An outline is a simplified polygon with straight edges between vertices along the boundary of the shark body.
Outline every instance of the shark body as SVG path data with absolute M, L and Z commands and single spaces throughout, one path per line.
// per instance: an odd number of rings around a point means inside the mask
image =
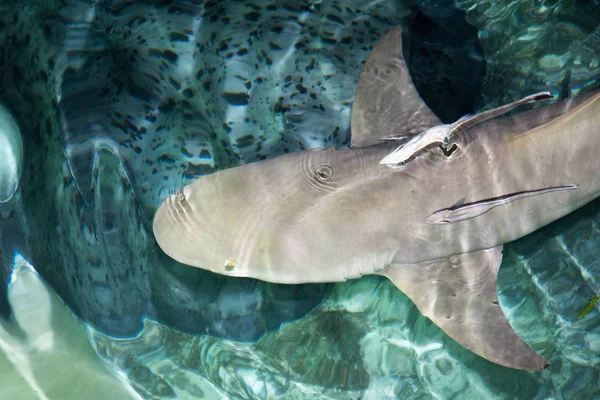
M 596 178 L 600 165 L 595 149 L 600 148 L 600 94 L 591 94 L 500 119 L 481 118 L 470 128 L 451 133 L 452 152 L 439 145 L 437 136 L 430 146 L 415 134 L 442 124 L 419 98 L 402 57 L 399 28 L 385 36 L 371 54 L 360 79 L 352 115 L 352 142 L 350 148 L 315 150 L 290 154 L 204 176 L 164 201 L 154 217 L 154 234 L 162 250 L 179 262 L 231 276 L 250 277 L 278 283 L 336 282 L 372 274 L 384 275 L 415 302 L 421 312 L 463 346 L 493 362 L 513 368 L 539 370 L 549 363 L 522 342 L 508 323 L 496 299 L 496 275 L 502 259 L 502 245 L 526 235 L 579 208 L 600 195 L 600 181 Z M 419 138 L 418 154 L 409 154 L 396 169 L 379 163 L 397 151 L 395 140 L 382 142 L 380 138 L 408 136 L 407 148 Z M 431 223 L 431 215 L 444 210 L 458 212 L 474 206 L 486 206 L 486 211 L 442 223 Z

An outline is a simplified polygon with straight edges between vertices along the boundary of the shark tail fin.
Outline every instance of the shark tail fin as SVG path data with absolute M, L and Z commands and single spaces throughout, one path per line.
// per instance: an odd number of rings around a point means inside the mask
M 499 305 L 496 294 L 496 277 L 502 258 L 502 246 L 416 264 L 393 264 L 381 274 L 387 277 L 414 302 L 422 313 L 429 318 L 453 339 L 466 348 L 490 361 L 507 367 L 525 370 L 540 370 L 549 365 L 549 361 L 536 353 L 521 340 L 508 322 Z

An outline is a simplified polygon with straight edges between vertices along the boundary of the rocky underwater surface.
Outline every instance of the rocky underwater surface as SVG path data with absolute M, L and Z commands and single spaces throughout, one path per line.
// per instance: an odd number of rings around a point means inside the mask
M 24 257 L 84 325 L 93 348 L 105 362 L 125 377 L 142 398 L 366 398 L 594 398 L 599 395 L 600 321 L 597 308 L 579 318 L 578 314 L 600 290 L 598 201 L 529 236 L 506 246 L 498 281 L 501 304 L 511 323 L 527 343 L 552 361 L 549 368 L 538 373 L 510 370 L 481 359 L 449 339 L 386 279 L 373 277 L 338 284 L 278 285 L 247 279 L 228 278 L 179 264 L 160 252 L 150 229 L 155 209 L 168 194 L 203 174 L 311 147 L 343 146 L 349 143 L 351 106 L 362 65 L 379 38 L 393 27 L 402 24 L 407 63 L 421 96 L 445 122 L 546 89 L 565 98 L 594 89 L 599 84 L 600 5 L 595 2 L 465 1 L 176 1 L 5 1 L 0 1 L 0 101 L 13 116 L 20 131 L 3 129 L 0 141 L 0 313 L 5 322 L 16 318 L 9 300 L 16 255 Z

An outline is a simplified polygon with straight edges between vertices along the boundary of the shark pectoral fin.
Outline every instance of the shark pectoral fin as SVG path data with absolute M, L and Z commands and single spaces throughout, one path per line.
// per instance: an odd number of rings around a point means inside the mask
M 439 125 L 440 121 L 420 97 L 413 83 L 403 56 L 402 49 L 401 28 L 393 29 L 381 39 L 370 55 L 361 74 L 352 108 L 351 125 L 351 147 L 365 147 L 380 143 L 381 138 L 387 135 L 393 135 L 400 131 L 410 134 L 420 132 L 432 126 Z
M 541 370 L 549 364 L 548 360 L 538 355 L 521 340 L 509 324 L 498 303 L 496 292 L 496 277 L 502 258 L 502 246 L 493 248 L 415 264 L 393 264 L 380 274 L 388 278 L 415 303 L 423 315 L 427 316 L 447 334 L 461 345 L 482 357 L 501 365 L 512 368 L 528 370 Z

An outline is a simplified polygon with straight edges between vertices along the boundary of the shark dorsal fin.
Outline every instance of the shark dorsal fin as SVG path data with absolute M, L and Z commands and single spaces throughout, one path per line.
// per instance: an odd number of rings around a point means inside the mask
M 382 38 L 370 55 L 361 74 L 353 106 L 351 124 L 352 137 L 351 142 L 351 147 L 365 147 L 380 143 L 381 138 L 401 133 L 416 134 L 432 126 L 439 125 L 441 122 L 422 100 L 414 86 L 402 54 L 401 28 L 395 28 Z

